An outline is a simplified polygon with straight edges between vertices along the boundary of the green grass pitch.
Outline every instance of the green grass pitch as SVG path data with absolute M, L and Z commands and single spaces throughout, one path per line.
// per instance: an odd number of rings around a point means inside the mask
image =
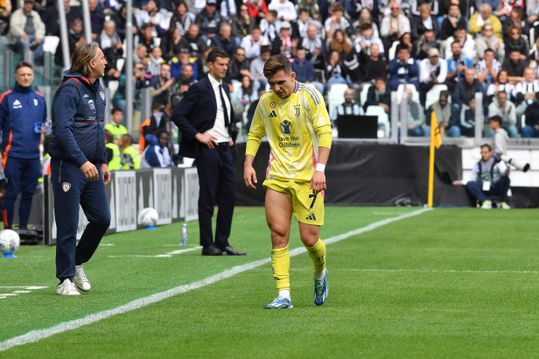
M 220 281 L 127 313 L 115 316 L 32 343 L 14 347 L 0 354 L 0 358 L 280 358 L 533 358 L 539 356 L 539 247 L 537 232 L 538 210 L 435 209 L 349 238 L 328 246 L 328 260 L 330 293 L 327 303 L 320 308 L 313 305 L 312 265 L 306 253 L 292 257 L 291 272 L 293 309 L 274 311 L 262 309 L 275 295 L 270 265 L 266 264 Z M 248 251 L 247 257 L 201 257 L 199 250 L 158 257 L 179 249 L 181 223 L 160 227 L 155 231 L 138 231 L 107 236 L 90 263 L 85 268 L 94 288 L 91 293 L 75 298 L 60 297 L 55 294 L 54 247 L 21 247 L 15 259 L 0 259 L 0 294 L 1 299 L 0 344 L 11 338 L 117 307 L 137 299 L 210 277 L 228 269 L 268 257 L 270 246 L 263 208 L 237 208 L 233 224 L 232 245 Z M 328 238 L 415 210 L 408 208 L 380 208 L 328 207 L 322 236 Z M 197 223 L 189 223 L 189 248 L 195 247 L 198 238 Z M 294 224 L 291 247 L 302 247 Z

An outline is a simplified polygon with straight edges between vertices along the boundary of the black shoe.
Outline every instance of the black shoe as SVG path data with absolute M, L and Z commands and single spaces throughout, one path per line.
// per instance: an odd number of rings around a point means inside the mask
M 245 256 L 246 254 L 246 252 L 234 249 L 232 246 L 227 246 L 221 249 L 221 250 L 228 255 L 235 256 Z
M 522 170 L 523 172 L 527 172 L 530 168 L 530 167 L 529 163 L 526 163 L 523 168 Z
M 223 255 L 223 251 L 213 245 L 209 245 L 211 246 L 203 247 L 202 250 L 201 254 L 204 256 L 219 256 Z

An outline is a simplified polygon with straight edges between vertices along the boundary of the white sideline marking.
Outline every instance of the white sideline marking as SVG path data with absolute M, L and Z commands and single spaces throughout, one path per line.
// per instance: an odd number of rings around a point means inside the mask
M 3 289 L 16 289 L 16 290 L 10 293 L 0 293 L 0 300 L 17 296 L 21 294 L 24 294 L 31 293 L 32 290 L 36 290 L 48 288 L 48 286 L 0 286 L 0 290 Z
M 179 286 L 168 290 L 135 300 L 115 308 L 88 315 L 84 317 L 59 324 L 49 328 L 33 330 L 25 334 L 0 342 L 0 352 L 7 350 L 15 346 L 23 345 L 36 342 L 54 335 L 79 328 L 108 318 L 117 315 L 133 311 L 138 309 L 164 300 L 220 281 L 261 266 L 271 262 L 271 257 L 233 267 L 222 272 L 201 280 L 188 284 Z M 330 238 L 324 241 L 327 244 L 331 244 L 341 241 L 350 237 L 365 233 L 389 224 L 422 214 L 431 209 L 425 208 L 395 217 L 382 220 L 357 229 Z M 307 252 L 304 247 L 299 247 L 290 251 L 290 257 Z
M 364 268 L 366 269 L 348 269 L 343 271 L 360 272 L 378 272 L 401 273 L 405 273 L 409 272 L 414 273 L 460 273 L 483 274 L 531 274 L 535 275 L 539 274 L 539 271 L 535 270 L 469 270 L 465 269 L 461 270 L 451 269 L 370 269 Z
M 145 258 L 169 258 L 175 255 L 193 251 L 201 249 L 201 246 L 196 246 L 196 247 L 184 249 L 175 250 L 164 254 L 152 255 L 110 255 L 107 257 L 112 258 L 124 258 L 128 257 Z

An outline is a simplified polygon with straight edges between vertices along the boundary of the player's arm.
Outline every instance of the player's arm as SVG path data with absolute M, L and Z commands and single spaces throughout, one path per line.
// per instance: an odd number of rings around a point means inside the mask
M 260 100 L 256 108 L 246 143 L 246 152 L 244 164 L 244 179 L 245 185 L 249 188 L 254 189 L 256 188 L 257 180 L 256 172 L 253 166 L 253 162 L 259 147 L 262 139 L 265 135 L 265 130 L 262 118 L 262 105 L 264 101 Z

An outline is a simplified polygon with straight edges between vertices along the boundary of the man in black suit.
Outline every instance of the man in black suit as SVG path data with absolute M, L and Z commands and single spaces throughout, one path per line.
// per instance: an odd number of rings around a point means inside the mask
M 234 125 L 234 113 L 229 99 L 227 85 L 222 82 L 227 73 L 229 58 L 227 52 L 220 48 L 214 48 L 208 55 L 207 60 L 209 71 L 207 76 L 190 87 L 181 101 L 175 105 L 171 119 L 180 128 L 182 135 L 179 155 L 187 157 L 195 158 L 199 177 L 200 191 L 199 195 L 198 208 L 200 235 L 200 243 L 203 248 L 202 255 L 245 255 L 245 252 L 236 250 L 228 243 L 235 201 L 234 178 L 234 143 L 235 137 L 232 130 Z M 219 206 L 217 217 L 216 233 L 214 242 L 212 231 L 212 217 L 215 204 Z

